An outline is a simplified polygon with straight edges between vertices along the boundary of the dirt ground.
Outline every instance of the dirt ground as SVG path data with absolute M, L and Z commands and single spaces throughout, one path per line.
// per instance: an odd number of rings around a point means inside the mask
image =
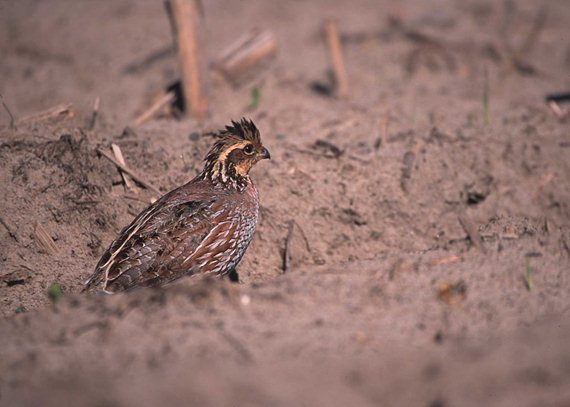
M 375 405 L 460 406 L 570 406 L 570 125 L 556 118 L 543 101 L 547 93 L 570 90 L 570 5 L 566 0 L 470 1 L 204 1 L 206 56 L 212 62 L 235 37 L 255 27 L 272 29 L 280 47 L 275 60 L 235 86 L 214 77 L 209 80 L 210 115 L 203 123 L 164 114 L 136 128 L 130 124 L 178 74 L 169 24 L 161 1 L 91 1 L 0 1 L 0 190 L 0 406 L 143 406 L 166 405 L 235 406 L 371 406 Z M 251 175 L 261 195 L 261 217 L 255 237 L 239 268 L 240 284 L 218 279 L 182 281 L 167 288 L 103 297 L 80 295 L 81 286 L 112 239 L 157 194 L 139 186 L 126 191 L 118 169 L 97 151 L 120 145 L 128 165 L 164 193 L 194 177 L 213 139 L 202 134 L 244 116 L 254 119 L 273 158 L 256 166 Z M 339 21 L 350 84 L 350 98 L 340 100 L 326 94 L 329 88 L 328 59 L 322 35 L 323 20 L 333 17 Z M 60 103 L 72 103 L 71 113 L 48 119 L 29 116 Z M 55 282 L 61 285 L 63 296 L 51 302 L 46 290 Z M 100 97 L 100 111 L 94 127 L 90 128 L 94 100 Z M 283 273 L 286 241 L 291 266 Z

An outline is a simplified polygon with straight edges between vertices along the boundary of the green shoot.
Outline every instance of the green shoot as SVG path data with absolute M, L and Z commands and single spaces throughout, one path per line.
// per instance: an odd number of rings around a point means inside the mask
M 57 301 L 62 295 L 62 290 L 61 286 L 58 282 L 53 282 L 48 288 L 47 290 L 47 294 L 50 300 L 53 302 Z
M 247 108 L 249 110 L 255 110 L 258 106 L 260 102 L 261 96 L 261 92 L 259 88 L 254 86 L 251 90 L 250 97 L 250 103 Z

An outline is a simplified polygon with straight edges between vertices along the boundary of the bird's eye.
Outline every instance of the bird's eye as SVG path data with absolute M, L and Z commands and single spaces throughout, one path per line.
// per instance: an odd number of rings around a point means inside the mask
M 253 154 L 254 150 L 252 145 L 250 143 L 243 148 L 244 153 L 248 155 L 249 155 Z

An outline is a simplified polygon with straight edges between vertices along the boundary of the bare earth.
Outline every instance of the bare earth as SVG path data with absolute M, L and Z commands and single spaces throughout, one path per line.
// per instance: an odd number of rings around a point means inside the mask
M 169 26 L 161 1 L 91 1 L 0 1 L 0 94 L 18 121 L 12 128 L 7 111 L 0 106 L 0 353 L 0 406 L 143 406 L 166 405 L 235 406 L 570 406 L 570 125 L 554 116 L 543 101 L 547 93 L 570 89 L 570 4 L 566 0 L 501 2 L 491 1 L 313 1 L 309 2 L 205 1 L 207 54 L 211 61 L 237 36 L 256 26 L 273 30 L 280 46 L 277 59 L 237 88 L 212 77 L 209 86 L 211 116 L 203 123 L 165 115 L 133 129 L 124 129 L 178 75 Z M 87 297 L 79 291 L 108 243 L 157 194 L 140 187 L 126 193 L 118 169 L 96 151 L 120 145 L 128 165 L 164 193 L 195 176 L 213 139 L 201 134 L 244 116 L 254 119 L 273 160 L 260 163 L 251 174 L 261 194 L 261 220 L 253 242 L 239 268 L 240 284 L 218 279 L 188 279 L 164 289 L 136 291 L 110 297 Z M 315 91 L 315 83 L 326 84 L 328 62 L 321 31 L 325 17 L 339 19 L 352 97 L 342 101 Z M 47 120 L 19 120 L 60 103 L 72 103 L 74 115 Z M 52 304 L 45 291 L 54 281 L 62 285 L 63 296 Z M 101 97 L 100 114 L 93 130 L 89 126 L 94 98 Z M 290 270 L 283 274 L 284 250 L 290 225 Z M 50 249 L 38 239 L 38 228 L 43 228 L 56 244 Z M 258 106 L 250 106 L 253 87 L 261 92 Z M 483 243 L 477 244 L 468 237 L 469 228 Z M 512 49 L 519 50 L 520 60 L 514 62 Z

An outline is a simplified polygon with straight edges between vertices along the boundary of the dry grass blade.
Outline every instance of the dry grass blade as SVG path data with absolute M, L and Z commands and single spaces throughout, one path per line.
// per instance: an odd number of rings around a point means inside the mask
M 0 224 L 2 224 L 8 232 L 9 236 L 17 242 L 19 242 L 19 240 L 17 236 L 12 230 L 2 217 L 0 217 Z
M 99 97 L 96 97 L 94 103 L 93 110 L 91 118 L 89 125 L 89 129 L 94 129 L 98 116 L 99 113 L 100 99 Z
M 72 104 L 60 104 L 53 107 L 37 113 L 30 115 L 18 120 L 16 124 L 24 124 L 26 123 L 43 121 L 52 119 L 56 119 L 62 117 L 73 117 L 74 114 L 71 109 Z
M 112 142 L 111 146 L 114 155 L 118 162 L 122 164 L 122 165 L 126 167 L 126 163 L 123 155 L 121 150 L 119 146 L 113 143 Z M 134 192 L 136 192 L 136 190 L 133 185 L 130 178 L 124 171 L 120 170 L 120 171 L 125 187 L 126 190 L 130 190 Z
M 110 161 L 120 169 L 130 176 L 138 183 L 148 189 L 154 192 L 159 196 L 163 195 L 162 194 L 159 189 L 155 187 L 151 184 L 143 179 L 142 177 L 132 170 L 119 162 L 113 157 L 106 152 L 100 149 L 97 149 L 97 152 L 106 158 Z
M 140 125 L 152 118 L 155 115 L 162 109 L 175 101 L 176 96 L 174 91 L 169 91 L 161 97 L 154 102 L 150 107 L 138 116 L 133 120 L 133 126 L 135 127 Z

